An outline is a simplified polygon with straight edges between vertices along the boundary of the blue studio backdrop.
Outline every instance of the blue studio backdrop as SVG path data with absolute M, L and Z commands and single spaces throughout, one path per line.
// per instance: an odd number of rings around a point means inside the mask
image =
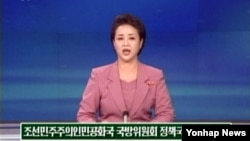
M 172 99 L 176 115 L 176 121 L 246 121 L 250 119 L 250 6 L 250 0 L 122 0 L 13 0 L 2 0 L 1 7 L 2 22 L 1 56 L 1 104 L 0 123 L 31 121 L 76 121 L 76 115 L 81 97 L 92 68 L 115 61 L 116 57 L 113 51 L 109 36 L 112 20 L 119 13 L 131 13 L 142 19 L 146 26 L 147 32 L 147 39 L 145 47 L 140 57 L 141 61 L 164 70 L 166 80 Z

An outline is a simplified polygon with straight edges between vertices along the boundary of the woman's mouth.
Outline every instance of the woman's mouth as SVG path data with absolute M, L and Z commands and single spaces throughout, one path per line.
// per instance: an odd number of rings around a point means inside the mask
M 122 51 L 125 56 L 126 54 L 126 56 L 130 54 L 131 50 L 129 49 L 123 49 Z

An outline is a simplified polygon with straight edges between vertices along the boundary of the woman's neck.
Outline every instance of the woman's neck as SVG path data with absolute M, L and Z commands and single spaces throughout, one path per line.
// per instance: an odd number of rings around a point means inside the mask
M 133 70 L 137 69 L 138 65 L 138 61 L 125 62 L 123 61 L 118 61 L 118 66 L 119 70 L 125 70 L 126 71 Z
M 138 61 L 136 60 L 137 61 L 129 62 L 124 62 L 118 61 L 118 67 L 120 78 L 120 79 L 125 81 L 128 82 L 135 80 L 137 77 L 138 65 Z

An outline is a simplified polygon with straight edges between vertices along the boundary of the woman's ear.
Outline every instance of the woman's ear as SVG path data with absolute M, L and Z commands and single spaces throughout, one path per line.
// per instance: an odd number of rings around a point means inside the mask
M 144 41 L 142 38 L 140 41 L 140 49 L 141 49 Z
M 112 44 L 115 49 L 115 40 L 112 40 Z

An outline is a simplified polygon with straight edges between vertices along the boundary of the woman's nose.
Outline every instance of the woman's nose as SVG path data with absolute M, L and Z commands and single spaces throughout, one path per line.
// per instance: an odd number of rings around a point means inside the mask
M 128 46 L 129 44 L 129 42 L 126 38 L 123 43 L 124 46 Z

